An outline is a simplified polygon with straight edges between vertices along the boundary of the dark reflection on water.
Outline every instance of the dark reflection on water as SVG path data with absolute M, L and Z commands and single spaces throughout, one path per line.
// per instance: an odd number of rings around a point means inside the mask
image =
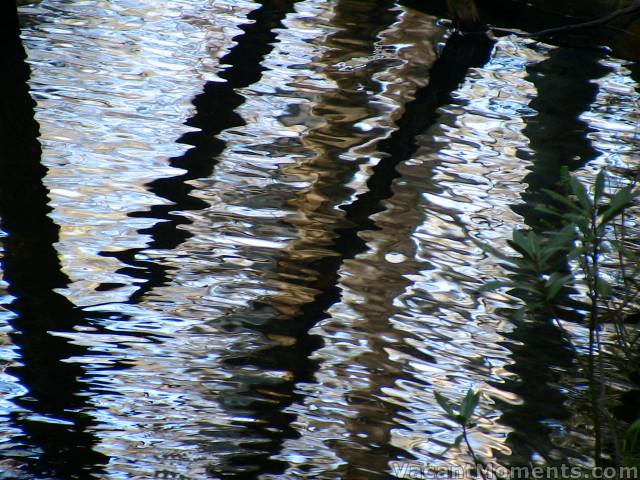
M 528 185 L 527 192 L 523 196 L 524 203 L 514 207 L 514 211 L 522 216 L 528 226 L 538 230 L 546 226 L 541 220 L 553 221 L 547 217 L 541 218 L 540 213 L 535 210 L 535 206 L 546 199 L 542 190 L 557 188 L 562 168 L 566 167 L 572 172 L 598 157 L 598 152 L 587 137 L 591 130 L 585 121 L 580 119 L 580 115 L 587 111 L 595 100 L 598 92 L 598 87 L 595 81 L 611 71 L 598 62 L 603 59 L 601 55 L 572 49 L 560 48 L 551 52 L 548 59 L 527 67 L 530 81 L 536 86 L 537 96 L 528 104 L 538 115 L 525 119 L 526 127 L 521 131 L 529 140 L 529 148 L 520 152 L 520 158 L 532 161 L 531 172 L 522 180 Z
M 69 331 L 88 322 L 80 310 L 64 296 L 54 290 L 65 286 L 70 281 L 62 271 L 54 244 L 58 239 L 58 226 L 49 218 L 48 191 L 41 181 L 47 172 L 41 163 L 41 147 L 38 141 L 39 127 L 33 116 L 34 103 L 28 92 L 29 69 L 24 60 L 26 56 L 19 37 L 17 12 L 7 3 L 2 8 L 4 17 L 11 27 L 4 30 L 1 38 L 3 46 L 2 69 L 6 74 L 2 84 L 0 127 L 1 140 L 0 161 L 0 224 L 4 233 L 2 259 L 3 280 L 8 286 L 1 307 L 13 313 L 6 318 L 11 329 L 12 355 L 19 355 L 20 363 L 4 370 L 27 390 L 15 388 L 4 393 L 12 396 L 15 407 L 2 413 L 10 418 L 14 434 L 9 438 L 3 438 L 0 466 L 2 478 L 16 478 L 24 476 L 19 471 L 62 478 L 87 478 L 100 472 L 109 458 L 94 451 L 97 439 L 89 429 L 95 422 L 86 405 L 88 385 L 83 381 L 86 371 L 77 363 L 65 363 L 65 359 L 85 353 L 86 348 L 73 345 L 66 339 L 53 333 Z
M 584 173 L 610 144 L 622 145 L 615 162 L 630 162 L 633 85 L 622 62 L 504 37 L 495 45 L 478 37 L 448 36 L 435 17 L 388 0 L 191 1 L 157 2 L 44 0 L 22 6 L 24 41 L 33 73 L 29 82 L 41 130 L 40 147 L 24 77 L 20 79 L 15 112 L 28 116 L 22 136 L 4 142 L 0 198 L 3 235 L 2 361 L 7 364 L 0 386 L 7 393 L 0 424 L 8 467 L 67 478 L 389 478 L 392 460 L 410 460 L 439 465 L 469 465 L 470 459 L 463 450 L 442 451 L 458 432 L 433 401 L 434 389 L 457 399 L 472 385 L 483 390 L 482 417 L 470 435 L 479 454 L 503 464 L 580 459 L 589 440 L 588 428 L 570 425 L 580 414 L 573 358 L 554 326 L 523 323 L 514 317 L 517 300 L 504 293 L 478 295 L 480 281 L 509 275 L 470 241 L 473 236 L 501 247 L 515 228 L 541 228 L 533 208 L 542 188 L 554 185 L 561 164 Z M 581 335 L 580 326 L 568 321 L 573 335 Z
M 356 224 L 355 228 L 340 230 L 335 249 L 342 254 L 343 261 L 365 252 L 368 248 L 361 233 L 366 230 L 385 230 L 375 224 L 374 215 L 382 210 L 382 202 L 394 195 L 392 188 L 394 180 L 400 176 L 396 169 L 398 165 L 409 160 L 418 149 L 416 138 L 437 121 L 437 109 L 451 101 L 451 94 L 462 83 L 469 68 L 483 66 L 489 59 L 494 42 L 483 36 L 453 34 L 447 41 L 440 56 L 429 70 L 429 83 L 415 92 L 414 99 L 406 104 L 403 114 L 396 123 L 397 129 L 389 137 L 378 144 L 378 150 L 385 155 L 372 169 L 367 185 L 368 190 L 357 197 L 356 201 L 344 207 L 347 219 Z M 347 466 L 343 472 L 346 478 L 387 478 L 389 461 L 410 459 L 403 450 L 391 444 L 392 419 L 402 414 L 402 409 L 391 403 L 376 401 L 378 391 L 393 383 L 397 371 L 386 350 L 386 343 L 372 335 L 370 351 L 362 354 L 361 362 L 370 368 L 370 387 L 363 391 L 355 391 L 349 394 L 350 401 L 358 416 L 347 425 L 351 439 L 336 444 L 336 450 Z M 380 335 L 392 329 L 386 317 L 399 312 L 392 301 L 410 285 L 409 276 L 418 273 L 404 268 L 390 268 L 386 272 L 384 261 L 371 263 L 375 273 L 367 280 L 375 284 L 377 275 L 384 276 L 389 283 L 387 287 L 368 292 L 369 301 L 382 311 L 377 315 L 371 315 L 369 309 L 353 306 L 356 313 L 370 320 L 369 330 Z M 407 216 L 404 222 L 394 226 L 406 235 L 416 228 L 421 217 Z M 428 353 L 409 348 L 410 355 L 430 363 L 437 363 Z M 406 343 L 419 339 L 407 332 L 403 335 Z M 369 233 L 366 237 L 375 242 L 375 234 Z M 385 232 L 381 232 L 380 238 L 386 240 Z
M 176 227 L 189 223 L 188 219 L 176 212 L 204 209 L 208 204 L 189 194 L 195 188 L 187 184 L 189 180 L 208 177 L 212 172 L 218 156 L 225 148 L 226 142 L 217 137 L 223 130 L 244 125 L 245 121 L 235 111 L 244 101 L 244 97 L 236 91 L 259 81 L 264 68 L 260 64 L 272 49 L 276 34 L 274 29 L 279 28 L 285 15 L 292 11 L 295 0 L 263 1 L 247 15 L 247 22 L 239 27 L 244 33 L 232 38 L 236 45 L 219 61 L 225 67 L 217 74 L 222 81 L 206 82 L 204 92 L 196 96 L 193 102 L 197 112 L 185 123 L 199 131 L 185 133 L 177 142 L 196 147 L 188 150 L 183 156 L 170 160 L 170 166 L 187 171 L 179 176 L 157 179 L 147 185 L 149 190 L 160 197 L 169 200 L 171 204 L 154 206 L 147 212 L 131 212 L 129 216 L 166 220 L 138 233 L 152 236 L 146 248 L 169 250 L 175 249 L 191 236 L 188 231 Z M 167 279 L 167 267 L 157 262 L 138 260 L 137 257 L 145 248 L 102 254 L 111 255 L 134 268 L 123 268 L 120 273 L 145 280 L 131 297 L 130 301 L 135 302 L 155 287 L 165 284 Z
M 353 191 L 346 185 L 366 158 L 356 158 L 348 162 L 340 156 L 346 152 L 356 150 L 379 135 L 378 129 L 363 130 L 356 125 L 385 110 L 371 102 L 372 95 L 380 91 L 380 84 L 372 78 L 394 62 L 382 56 L 362 66 L 358 73 L 343 67 L 354 59 L 372 56 L 381 31 L 397 21 L 397 12 L 390 11 L 393 3 L 340 1 L 332 11 L 331 25 L 337 30 L 324 40 L 329 50 L 314 62 L 314 68 L 336 84 L 336 88 L 313 97 L 313 106 L 307 114 L 296 105 L 278 120 L 288 127 L 298 125 L 311 127 L 301 139 L 302 144 L 313 156 L 286 170 L 289 175 L 308 176 L 311 172 L 315 177 L 310 186 L 289 202 L 301 209 L 304 220 L 293 217 L 289 222 L 298 229 L 300 240 L 287 249 L 287 256 L 277 259 L 276 274 L 285 282 L 293 284 L 277 297 L 262 299 L 259 306 L 274 310 L 274 315 L 256 327 L 275 343 L 252 352 L 249 357 L 236 353 L 227 360 L 228 364 L 241 366 L 243 370 L 258 367 L 245 387 L 243 406 L 253 408 L 253 417 L 259 420 L 255 427 L 256 433 L 272 438 L 273 446 L 264 456 L 272 456 L 278 452 L 285 438 L 300 438 L 300 433 L 290 425 L 297 416 L 285 411 L 291 404 L 305 397 L 294 388 L 298 383 L 312 381 L 316 367 L 309 357 L 320 346 L 319 337 L 309 334 L 309 330 L 326 316 L 326 310 L 340 299 L 340 290 L 336 284 L 340 264 L 362 245 L 355 234 L 362 226 L 350 227 L 348 239 L 339 228 L 350 223 L 335 207 Z M 269 375 L 262 380 L 265 371 L 288 372 L 283 381 L 275 382 Z M 255 454 L 250 464 L 257 470 L 266 473 L 265 465 L 257 462 Z M 294 290 L 301 287 L 312 293 L 299 297 Z M 287 461 L 278 461 L 280 473 L 287 465 Z M 267 150 L 271 155 L 281 153 L 272 147 Z
M 526 118 L 522 132 L 529 140 L 528 147 L 519 151 L 519 158 L 532 161 L 531 172 L 523 179 L 528 188 L 522 195 L 523 203 L 514 205 L 513 210 L 522 216 L 525 224 L 534 231 L 544 232 L 557 223 L 557 218 L 542 214 L 535 207 L 548 201 L 543 189 L 560 190 L 560 173 L 564 167 L 574 171 L 594 160 L 599 154 L 587 136 L 591 129 L 579 116 L 588 111 L 597 98 L 598 87 L 595 81 L 611 71 L 598 62 L 603 58 L 595 53 L 560 48 L 549 53 L 549 59 L 527 66 L 528 78 L 536 88 L 536 97 L 528 104 L 537 114 Z M 525 465 L 533 458 L 540 457 L 549 463 L 563 463 L 587 453 L 584 439 L 587 435 L 582 421 L 576 419 L 568 408 L 567 385 L 578 385 L 584 381 L 575 365 L 576 360 L 562 333 L 551 318 L 536 316 L 516 323 L 517 327 L 505 336 L 520 345 L 512 349 L 514 364 L 508 368 L 518 375 L 518 381 L 509 383 L 500 387 L 523 398 L 523 404 L 515 407 L 504 406 L 502 421 L 515 429 L 508 442 L 513 452 L 509 462 Z M 559 429 L 575 432 L 556 445 L 551 441 L 553 432 Z M 558 309 L 566 312 L 561 321 L 579 322 L 583 319 L 578 312 Z M 572 305 L 568 295 L 573 292 L 567 292 L 557 303 Z M 557 271 L 566 271 L 566 265 L 558 264 Z M 537 409 L 528 408 L 531 404 L 539 405 Z

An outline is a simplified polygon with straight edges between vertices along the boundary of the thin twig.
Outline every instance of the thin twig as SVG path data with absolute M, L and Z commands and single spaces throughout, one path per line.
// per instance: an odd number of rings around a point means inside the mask
M 588 370 L 589 380 L 589 387 L 591 398 L 591 404 L 593 417 L 595 438 L 594 455 L 596 466 L 601 466 L 602 448 L 602 431 L 600 417 L 599 389 L 595 388 L 600 384 L 597 378 L 595 357 L 596 355 L 596 331 L 597 325 L 595 317 L 597 314 L 597 297 L 590 293 L 592 307 L 589 322 L 589 366 Z
M 518 30 L 495 27 L 491 27 L 491 30 L 513 34 L 525 38 L 532 38 L 544 36 L 592 27 L 602 25 L 608 23 L 621 16 L 634 13 L 640 10 L 640 0 L 636 0 L 631 4 L 624 8 L 619 9 L 604 16 L 589 21 L 546 29 L 531 33 L 526 33 Z
M 598 258 L 599 252 L 599 238 L 597 232 L 597 209 L 594 205 L 591 212 L 591 221 L 590 230 L 583 241 L 588 242 L 589 249 L 585 249 L 583 258 L 584 264 L 584 270 L 587 276 L 588 285 L 591 304 L 589 323 L 589 386 L 595 434 L 594 458 L 596 466 L 601 466 L 602 458 L 602 444 L 601 401 L 601 371 L 596 372 L 596 353 L 600 356 L 601 362 L 599 339 L 599 294 L 598 290 L 599 264 Z M 598 366 L 603 366 L 599 361 Z
M 640 10 L 640 0 L 635 0 L 633 3 L 626 7 L 615 11 L 602 17 L 589 21 L 576 24 L 568 25 L 547 29 L 529 34 L 530 37 L 546 36 L 551 34 L 586 28 L 605 24 L 621 16 L 633 13 Z

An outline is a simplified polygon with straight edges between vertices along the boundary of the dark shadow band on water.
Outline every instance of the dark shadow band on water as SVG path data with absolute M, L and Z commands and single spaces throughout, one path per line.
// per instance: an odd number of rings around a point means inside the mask
M 58 240 L 59 227 L 50 219 L 49 193 L 42 180 L 47 171 L 41 162 L 41 147 L 39 141 L 39 126 L 34 118 L 34 102 L 29 93 L 28 81 L 30 72 L 20 37 L 17 12 L 14 1 L 4 1 L 0 7 L 0 17 L 5 18 L 5 26 L 0 31 L 0 174 L 0 224 L 7 237 L 3 237 L 2 273 L 12 299 L 2 306 L 12 312 L 10 339 L 19 354 L 18 364 L 7 368 L 7 373 L 17 379 L 29 392 L 10 400 L 17 408 L 9 414 L 11 426 L 22 432 L 12 438 L 4 438 L 0 458 L 4 459 L 1 474 L 5 475 L 9 464 L 17 476 L 32 479 L 42 475 L 48 478 L 81 479 L 98 478 L 109 458 L 93 450 L 98 438 L 89 429 L 94 423 L 93 417 L 85 413 L 87 396 L 86 371 L 77 363 L 64 360 L 83 355 L 87 350 L 49 332 L 54 331 L 72 331 L 75 326 L 88 323 L 82 311 L 55 290 L 66 286 L 70 281 L 62 271 L 55 244 Z
M 629 380 L 634 387 L 629 391 L 622 393 L 619 399 L 619 403 L 612 411 L 616 418 L 625 422 L 631 424 L 640 417 L 640 365 L 636 365 L 629 374 Z M 636 93 L 640 99 L 640 62 L 635 62 L 626 66 L 630 71 L 630 77 L 634 80 Z M 640 151 L 640 135 L 636 135 L 633 141 L 637 150 Z M 637 176 L 639 172 L 637 170 L 633 173 Z
M 512 206 L 512 210 L 521 216 L 529 229 L 541 233 L 552 228 L 558 228 L 557 218 L 542 214 L 537 208 L 542 203 L 549 202 L 543 188 L 563 192 L 560 184 L 561 170 L 565 167 L 572 171 L 581 168 L 597 157 L 599 153 L 588 138 L 590 128 L 580 117 L 594 102 L 598 93 L 597 80 L 611 71 L 601 64 L 602 54 L 592 51 L 558 48 L 550 51 L 547 59 L 527 67 L 527 79 L 536 86 L 537 96 L 528 104 L 538 114 L 524 119 L 526 125 L 522 132 L 529 138 L 528 149 L 519 151 L 517 156 L 531 162 L 530 173 L 522 180 L 528 187 L 522 195 L 523 203 Z M 495 384 L 496 388 L 516 394 L 522 401 L 520 406 L 498 401 L 498 406 L 503 413 L 500 421 L 513 429 L 506 442 L 513 452 L 503 462 L 513 465 L 528 465 L 534 456 L 540 456 L 550 464 L 567 463 L 567 459 L 580 457 L 588 451 L 587 444 L 581 451 L 555 444 L 550 437 L 557 425 L 571 422 L 571 415 L 577 414 L 567 404 L 569 399 L 560 386 L 565 381 L 580 375 L 575 366 L 575 355 L 551 317 L 542 314 L 514 322 L 515 328 L 510 332 L 502 334 L 512 343 L 504 344 L 511 352 L 512 363 L 507 369 L 517 375 L 517 381 Z M 574 292 L 566 288 L 557 299 L 557 310 L 563 316 L 562 321 L 581 322 L 583 317 L 575 307 L 584 310 L 584 306 L 577 305 L 569 298 Z M 566 271 L 568 267 L 566 258 L 558 258 L 557 271 Z
M 309 333 L 312 327 L 328 317 L 327 310 L 341 300 L 340 277 L 339 271 L 344 262 L 367 250 L 366 242 L 359 236 L 361 232 L 377 228 L 372 216 L 383 209 L 382 202 L 392 196 L 392 181 L 400 176 L 395 169 L 398 164 L 411 158 L 417 149 L 415 138 L 435 123 L 438 117 L 437 109 L 451 102 L 451 94 L 464 80 L 469 68 L 482 66 L 489 60 L 494 42 L 483 34 L 465 35 L 454 33 L 449 38 L 440 57 L 434 64 L 429 75 L 429 85 L 416 91 L 415 99 L 405 105 L 404 112 L 391 136 L 378 144 L 378 150 L 385 155 L 373 169 L 367 184 L 367 191 L 356 198 L 354 202 L 341 207 L 350 226 L 336 229 L 336 237 L 331 248 L 337 255 L 322 258 L 308 267 L 316 272 L 319 282 L 312 287 L 321 292 L 315 296 L 313 301 L 301 307 L 299 315 L 286 319 L 278 319 L 256 328 L 268 335 L 279 335 L 296 338 L 293 346 L 276 346 L 258 351 L 250 356 L 230 359 L 229 363 L 236 365 L 247 365 L 265 370 L 291 371 L 291 380 L 277 384 L 269 383 L 268 389 L 276 392 L 281 400 L 277 403 L 255 403 L 256 414 L 266 423 L 254 428 L 263 430 L 266 436 L 274 427 L 284 436 L 298 437 L 292 425 L 284 423 L 293 421 L 292 415 L 284 412 L 294 402 L 303 400 L 302 395 L 295 390 L 298 383 L 313 383 L 317 365 L 310 357 L 322 344 L 318 337 Z M 256 385 L 253 393 L 259 397 L 259 389 L 265 385 Z M 235 478 L 256 478 L 249 473 Z M 425 354 L 429 361 L 435 360 Z
M 381 141 L 377 148 L 385 157 L 372 169 L 372 174 L 367 182 L 367 191 L 359 195 L 354 202 L 341 207 L 351 226 L 337 229 L 337 237 L 332 248 L 338 255 L 322 259 L 321 264 L 315 266 L 326 286 L 323 292 L 304 308 L 304 313 L 285 322 L 275 322 L 263 328 L 268 333 L 296 336 L 304 345 L 304 338 L 321 317 L 325 318 L 325 311 L 340 299 L 340 289 L 338 285 L 338 272 L 343 262 L 367 250 L 366 242 L 358 235 L 363 231 L 376 229 L 375 222 L 371 217 L 383 209 L 382 202 L 392 196 L 392 181 L 400 176 L 395 169 L 398 164 L 409 159 L 417 148 L 415 137 L 421 134 L 438 119 L 437 109 L 451 102 L 450 94 L 462 83 L 469 68 L 481 66 L 488 61 L 494 43 L 483 35 L 462 35 L 455 32 L 449 39 L 440 57 L 434 64 L 429 75 L 429 85 L 418 90 L 414 99 L 405 105 L 404 113 L 397 123 L 397 128 L 388 139 Z
M 381 88 L 368 69 L 348 75 L 334 69 L 336 61 L 372 56 L 381 32 L 398 21 L 399 11 L 392 0 L 380 0 L 375 2 L 340 0 L 332 9 L 330 25 L 334 31 L 322 41 L 327 50 L 313 62 L 312 68 L 334 83 L 335 87 L 320 94 L 313 101 L 312 118 L 323 120 L 303 134 L 304 148 L 315 153 L 300 166 L 316 175 L 312 185 L 295 201 L 304 203 L 307 198 L 326 198 L 320 205 L 297 205 L 310 223 L 324 232 L 327 239 L 287 248 L 276 267 L 277 275 L 288 280 L 298 277 L 295 283 L 313 291 L 335 291 L 336 278 L 327 272 L 327 265 L 335 270 L 331 239 L 335 237 L 337 225 L 345 225 L 344 217 L 334 209 L 350 197 L 354 191 L 347 187 L 363 161 L 345 161 L 344 154 L 375 137 L 375 132 L 366 133 L 356 126 L 357 122 L 378 113 L 371 101 Z M 227 464 L 215 466 L 215 473 L 225 478 L 252 478 L 260 473 L 281 474 L 288 466 L 287 462 L 271 458 L 279 454 L 286 439 L 299 437 L 292 425 L 296 415 L 285 410 L 298 396 L 294 395 L 295 384 L 303 380 L 304 372 L 314 372 L 315 368 L 305 356 L 322 345 L 318 336 L 302 336 L 307 341 L 302 350 L 295 348 L 285 349 L 292 363 L 283 360 L 273 369 L 289 372 L 296 368 L 295 381 L 273 381 L 267 373 L 273 367 L 260 362 L 271 356 L 272 349 L 267 347 L 248 360 L 246 352 L 231 352 L 225 362 L 240 380 L 238 390 L 224 394 L 223 403 L 240 415 L 248 413 L 256 421 L 246 424 L 246 453 L 235 453 Z M 251 315 L 265 310 L 267 317 L 266 326 L 262 328 L 251 325 L 251 329 L 260 329 L 268 335 L 274 325 L 282 323 L 291 326 L 291 321 L 301 317 L 309 304 L 295 302 L 295 307 L 279 314 L 270 307 L 278 300 L 268 297 L 255 304 Z M 324 252 L 309 258 L 297 258 L 296 249 L 312 247 Z M 284 125 L 300 121 L 298 111 L 292 111 L 278 118 Z M 295 332 L 282 332 L 281 336 L 299 342 Z M 305 238 L 304 227 L 299 227 L 300 238 Z M 318 218 L 326 219 L 319 226 L 316 222 Z M 304 362 L 302 370 L 296 367 L 300 361 Z M 295 273 L 304 272 L 303 279 Z M 318 310 L 316 318 L 324 313 Z
M 259 81 L 265 68 L 260 64 L 273 49 L 276 38 L 276 29 L 282 26 L 282 21 L 299 0 L 263 0 L 258 2 L 260 6 L 247 15 L 247 22 L 239 26 L 243 33 L 233 38 L 235 45 L 220 60 L 220 65 L 227 65 L 218 75 L 225 82 L 206 82 L 203 93 L 196 96 L 192 103 L 196 108 L 196 114 L 185 123 L 200 130 L 183 135 L 177 142 L 193 146 L 184 155 L 170 159 L 170 166 L 186 170 L 182 175 L 157 179 L 147 184 L 148 190 L 160 197 L 170 201 L 171 205 L 156 205 L 145 211 L 132 212 L 128 216 L 162 220 L 149 228 L 140 230 L 139 234 L 151 236 L 151 242 L 145 247 L 116 252 L 101 252 L 102 256 L 115 257 L 128 266 L 118 272 L 139 280 L 138 288 L 130 298 L 130 303 L 135 303 L 155 288 L 165 285 L 170 275 L 168 267 L 156 261 L 139 260 L 135 256 L 148 249 L 172 251 L 193 235 L 186 230 L 177 227 L 192 223 L 180 212 L 202 210 L 209 206 L 206 202 L 189 194 L 196 188 L 186 183 L 191 180 L 210 177 L 218 160 L 218 156 L 226 149 L 226 142 L 216 136 L 225 130 L 247 124 L 235 110 L 245 102 L 245 97 L 236 91 Z

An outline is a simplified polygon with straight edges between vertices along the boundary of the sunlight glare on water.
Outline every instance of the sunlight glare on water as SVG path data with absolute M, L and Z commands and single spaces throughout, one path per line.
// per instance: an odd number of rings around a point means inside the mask
M 473 240 L 504 250 L 514 229 L 536 226 L 529 203 L 563 163 L 575 171 L 588 164 L 629 165 L 638 151 L 636 85 L 623 61 L 504 37 L 477 66 L 436 66 L 448 34 L 435 17 L 389 1 L 325 0 L 223 1 L 41 1 L 21 5 L 22 37 L 31 70 L 29 85 L 40 133 L 49 214 L 33 221 L 51 229 L 46 247 L 32 255 L 9 241 L 4 249 L 0 352 L 5 371 L 0 378 L 0 430 L 5 440 L 0 455 L 18 478 L 232 478 L 387 479 L 395 460 L 442 466 L 470 464 L 467 451 L 445 448 L 459 433 L 434 400 L 434 391 L 460 399 L 471 386 L 482 390 L 481 414 L 469 437 L 477 453 L 502 465 L 526 465 L 532 460 L 584 462 L 590 434 L 571 405 L 580 382 L 572 379 L 574 358 L 562 348 L 550 349 L 539 337 L 561 344 L 555 327 L 536 327 L 516 317 L 517 300 L 503 292 L 479 294 L 481 282 L 510 275 Z M 39 277 L 30 279 L 15 272 L 35 260 L 43 263 Z M 556 109 L 556 96 L 575 92 L 563 110 Z

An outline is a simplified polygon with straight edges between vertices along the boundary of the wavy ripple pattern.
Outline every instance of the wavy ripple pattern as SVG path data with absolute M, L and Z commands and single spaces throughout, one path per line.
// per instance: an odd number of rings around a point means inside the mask
M 29 53 L 31 95 L 36 101 L 52 220 L 61 228 L 55 247 L 69 282 L 54 291 L 80 320 L 71 328 L 48 329 L 45 334 L 71 346 L 61 362 L 82 370 L 79 414 L 88 417 L 95 451 L 106 458 L 101 479 L 186 478 L 385 479 L 391 475 L 391 461 L 413 461 L 442 466 L 470 464 L 464 451 L 444 449 L 457 435 L 434 401 L 433 390 L 458 399 L 473 385 L 483 391 L 482 418 L 470 434 L 476 452 L 505 465 L 567 458 L 579 462 L 590 438 L 572 401 L 581 383 L 572 379 L 571 359 L 522 355 L 529 331 L 513 319 L 518 300 L 504 293 L 478 294 L 483 279 L 505 278 L 509 273 L 476 246 L 474 239 L 502 248 L 514 229 L 527 226 L 522 211 L 535 184 L 527 184 L 542 155 L 532 133 L 538 119 L 553 117 L 535 102 L 544 93 L 534 74 L 558 51 L 519 39 L 501 39 L 485 66 L 468 69 L 464 80 L 434 114 L 435 122 L 413 139 L 417 149 L 398 163 L 378 212 L 361 221 L 349 209 L 369 192 L 376 166 L 393 154 L 380 149 L 398 129 L 410 103 L 430 84 L 430 74 L 448 34 L 436 18 L 388 0 L 214 1 L 44 0 L 22 6 L 23 42 Z M 571 124 L 584 142 L 573 150 L 595 154 L 579 172 L 587 179 L 590 169 L 603 164 L 623 168 L 637 160 L 637 83 L 622 61 L 594 59 L 593 100 Z M 185 171 L 169 164 L 188 149 L 176 139 L 203 132 L 184 124 L 198 115 L 192 101 L 209 81 L 227 85 L 240 100 L 232 112 L 236 121 L 214 136 L 222 146 L 206 176 L 194 169 L 180 185 L 200 207 L 189 210 L 154 192 L 154 180 L 179 178 Z M 274 22 L 272 47 L 248 69 L 262 74 L 256 82 L 238 87 L 244 64 L 223 65 L 256 22 Z M 30 392 L 16 376 L 0 374 L 0 432 L 8 438 L 20 438 L 22 428 L 10 419 Z M 12 339 L 14 311 L 0 311 L 0 359 L 9 369 L 29 360 Z M 535 370 L 552 369 L 553 381 L 544 380 L 548 399 L 523 394 L 519 386 L 533 384 Z M 137 262 L 158 266 L 163 278 L 154 282 L 153 271 L 136 274 Z M 337 245 L 350 228 L 364 247 Z M 163 248 L 154 234 L 180 237 L 173 248 Z M 158 206 L 185 222 L 152 217 Z M 15 301 L 4 281 L 1 305 Z M 266 9 L 282 17 L 266 19 L 255 13 Z M 523 407 L 541 413 L 527 423 Z M 52 419 L 33 419 L 45 432 Z

